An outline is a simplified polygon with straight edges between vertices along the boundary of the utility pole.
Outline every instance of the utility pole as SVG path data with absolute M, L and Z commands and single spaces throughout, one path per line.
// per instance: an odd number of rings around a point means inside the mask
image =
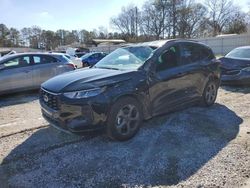
M 138 9 L 136 5 L 135 9 L 136 19 L 135 17 L 136 21 L 135 19 L 136 23 L 136 43 L 138 40 Z
M 172 12 L 173 16 L 172 14 L 173 18 L 173 38 L 176 38 L 176 0 L 172 0 L 172 8 L 173 14 Z
M 162 5 L 162 12 L 163 16 L 162 14 L 163 20 L 163 28 L 162 26 L 163 30 L 162 32 L 163 38 L 164 40 L 164 36 L 165 32 L 164 34 L 165 28 L 165 10 L 166 6 L 165 8 L 166 2 L 166 0 L 163 0 L 161 1 Z

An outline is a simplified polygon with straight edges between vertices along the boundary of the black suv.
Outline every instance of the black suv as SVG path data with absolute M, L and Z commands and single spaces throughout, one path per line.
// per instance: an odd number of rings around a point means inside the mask
M 52 126 L 68 132 L 79 133 L 85 131 L 106 128 L 107 133 L 110 138 L 118 140 L 126 140 L 134 136 L 139 129 L 142 120 L 149 118 L 195 104 L 202 103 L 207 106 L 214 104 L 220 82 L 220 75 L 219 64 L 210 48 L 198 42 L 186 40 L 169 40 L 167 41 L 158 41 L 133 45 L 118 49 L 105 57 L 93 67 L 83 69 L 57 76 L 43 83 L 41 87 L 40 100 L 43 116 Z

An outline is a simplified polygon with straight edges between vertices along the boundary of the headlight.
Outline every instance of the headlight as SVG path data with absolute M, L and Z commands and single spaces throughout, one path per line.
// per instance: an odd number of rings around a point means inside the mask
M 69 92 L 62 94 L 66 97 L 74 99 L 86 98 L 95 96 L 103 92 L 103 89 L 101 88 L 96 88 L 92 89 L 86 90 L 71 92 Z

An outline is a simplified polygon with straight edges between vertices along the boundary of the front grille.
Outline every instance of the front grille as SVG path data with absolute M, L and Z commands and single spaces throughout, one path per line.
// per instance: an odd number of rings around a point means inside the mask
M 57 94 L 54 94 L 50 92 L 46 91 L 43 89 L 41 89 L 40 94 L 40 101 L 42 102 L 49 107 L 55 110 L 59 110 L 60 108 L 59 103 L 59 99 Z

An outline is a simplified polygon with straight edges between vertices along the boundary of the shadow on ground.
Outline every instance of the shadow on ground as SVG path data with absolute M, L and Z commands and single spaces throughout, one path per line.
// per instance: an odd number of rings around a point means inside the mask
M 2 107 L 14 105 L 21 104 L 29 102 L 31 102 L 38 99 L 39 97 L 39 91 L 37 90 L 32 90 L 34 91 L 29 91 L 20 93 L 16 93 L 5 95 L 0 95 L 0 107 Z
M 214 157 L 232 140 L 237 136 L 242 119 L 225 106 L 217 104 L 209 108 L 202 108 L 196 107 L 177 112 L 145 122 L 139 133 L 132 139 L 126 142 L 114 142 L 109 140 L 103 135 L 79 137 L 66 135 L 50 128 L 40 130 L 31 135 L 21 144 L 12 150 L 9 154 L 3 161 L 0 168 L 0 181 L 3 185 L 13 187 L 118 187 L 125 186 L 130 187 L 141 186 L 174 185 L 187 179 L 195 173 L 205 164 Z M 44 149 L 40 149 L 43 145 Z

